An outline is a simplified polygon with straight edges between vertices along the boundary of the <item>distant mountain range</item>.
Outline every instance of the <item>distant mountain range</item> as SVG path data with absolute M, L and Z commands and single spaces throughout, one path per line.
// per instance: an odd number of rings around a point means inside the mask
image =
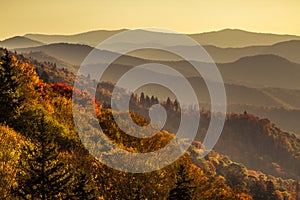
M 250 46 L 238 48 L 222 48 L 211 45 L 207 45 L 203 46 L 204 48 L 209 54 L 216 63 L 224 63 L 233 62 L 243 57 L 250 56 L 260 55 L 265 54 L 272 54 L 280 56 L 289 60 L 293 62 L 300 63 L 300 58 L 299 54 L 300 50 L 300 40 L 292 40 L 290 41 L 286 41 L 277 43 L 272 45 L 254 46 Z M 199 61 L 199 53 L 196 47 L 186 46 L 171 46 L 167 48 L 170 52 L 160 50 L 150 49 L 145 49 L 137 51 L 130 53 L 131 56 L 133 56 L 145 59 L 171 61 L 169 60 L 177 61 L 182 60 L 182 58 L 170 53 L 175 50 L 188 52 L 193 59 L 194 60 Z
M 211 45 L 223 48 L 231 47 L 236 48 L 251 46 L 272 45 L 280 42 L 292 40 L 300 40 L 300 36 L 290 35 L 284 35 L 264 33 L 258 33 L 245 31 L 237 29 L 224 29 L 224 30 L 209 32 L 193 34 L 186 34 L 202 45 Z M 125 29 L 121 29 L 119 30 L 110 31 L 104 30 L 92 31 L 78 34 L 70 35 L 58 35 L 36 34 L 27 34 L 23 36 L 24 41 L 26 38 L 46 44 L 55 43 L 63 43 L 84 44 L 95 47 L 102 41 L 113 35 L 127 30 Z M 171 42 L 170 47 L 174 41 L 173 46 L 178 44 L 177 37 L 172 33 L 153 32 L 140 30 L 147 34 L 155 35 L 158 39 L 162 39 L 167 38 L 167 40 Z M 10 48 L 16 48 L 17 42 L 16 40 L 15 45 L 12 40 L 11 43 L 6 44 L 6 39 L 0 43 L 0 46 Z M 133 38 L 125 42 L 136 44 L 138 42 Z M 24 47 L 17 46 L 19 49 Z
M 229 80 L 225 85 L 227 96 L 228 108 L 228 112 L 243 113 L 245 109 L 250 113 L 263 117 L 267 117 L 285 129 L 299 133 L 298 119 L 300 115 L 300 90 L 281 88 L 268 87 L 252 88 L 248 86 L 242 86 L 249 84 L 249 81 L 252 85 L 256 82 L 244 80 L 234 82 Z M 44 52 L 31 52 L 23 55 L 33 58 L 33 59 L 26 58 L 25 61 L 40 67 L 38 69 L 40 75 L 45 69 L 49 77 L 56 77 L 53 80 L 46 77 L 45 80 L 53 82 L 64 82 L 72 86 L 78 67 L 57 58 L 44 53 Z M 163 61 L 162 64 L 170 65 L 179 70 L 189 77 L 189 81 L 196 86 L 193 86 L 197 92 L 201 106 L 205 108 L 209 108 L 210 97 L 204 82 L 200 79 L 196 77 L 193 77 L 194 73 L 193 71 L 189 69 L 189 65 L 185 61 L 169 62 Z M 243 63 L 243 62 L 255 64 L 261 62 L 258 66 L 262 66 L 263 61 L 264 59 L 275 62 L 275 68 L 285 68 L 285 66 L 294 65 L 298 68 L 298 66 L 282 58 L 272 55 L 265 56 L 256 56 L 243 58 L 236 63 Z M 142 92 L 149 95 L 156 95 L 162 100 L 168 97 L 174 98 L 174 96 L 167 90 L 162 87 L 149 87 L 145 86 L 138 89 L 135 93 L 139 94 Z M 132 65 L 113 64 L 109 69 L 105 80 L 117 80 L 121 74 L 132 68 Z M 180 87 L 177 83 L 177 78 L 166 74 L 149 70 L 148 74 L 170 79 L 176 84 Z M 283 76 L 288 77 L 290 73 L 287 71 L 274 70 L 278 72 L 277 75 L 273 74 L 274 78 L 269 80 L 272 80 L 278 85 L 281 82 L 277 82 L 276 76 Z M 219 68 L 233 68 L 239 66 L 232 63 L 228 64 L 219 64 Z M 56 63 L 58 67 L 68 69 L 66 70 L 57 69 L 53 68 L 53 63 Z M 145 62 L 148 60 L 137 59 L 137 62 Z M 257 74 L 261 68 L 255 66 Z M 23 56 L 21 55 L 19 59 L 24 60 Z M 286 83 L 291 80 L 287 77 Z M 36 62 L 34 59 L 37 59 L 41 62 Z M 66 73 L 71 70 L 74 73 Z M 295 74 L 295 81 L 298 80 Z M 246 65 L 251 68 L 251 64 Z M 186 89 L 181 91 L 185 93 Z M 297 74 L 299 72 L 293 72 Z
M 227 94 L 228 105 L 240 104 L 244 105 L 269 106 L 276 107 L 300 108 L 300 101 L 298 97 L 300 94 L 299 90 L 292 90 L 288 88 L 300 88 L 298 83 L 300 71 L 300 65 L 291 62 L 283 58 L 272 55 L 265 55 L 261 56 L 255 56 L 242 58 L 236 62 L 224 64 L 217 64 L 226 83 L 225 86 Z M 65 54 L 75 47 L 79 49 L 76 54 L 77 59 L 84 58 L 86 53 L 91 49 L 87 46 L 68 44 L 54 44 L 36 48 L 43 51 L 34 53 L 27 52 L 30 57 L 35 58 L 41 61 L 47 61 L 53 63 L 59 63 L 63 67 L 68 69 L 72 67 L 70 71 L 76 72 L 78 66 L 63 61 L 73 58 L 71 53 L 67 58 Z M 211 101 L 205 84 L 202 79 L 197 78 L 195 72 L 191 67 L 189 63 L 182 61 L 173 62 L 161 61 L 161 64 L 170 66 L 177 70 L 186 76 L 194 87 L 201 102 L 206 103 Z M 111 66 L 105 75 L 104 80 L 113 82 L 118 80 L 122 74 L 129 70 L 136 65 L 141 64 L 150 63 L 154 61 L 140 59 L 129 56 L 124 56 Z M 160 71 L 148 69 L 147 75 L 159 77 L 161 79 L 170 79 L 179 88 L 181 87 L 177 80 L 178 78 Z M 161 93 L 156 95 L 161 99 L 165 99 L 173 94 L 156 87 L 154 88 L 142 88 L 136 92 L 144 91 L 148 94 L 155 94 L 155 91 L 161 91 Z M 92 73 L 90 74 L 91 78 L 95 78 L 92 70 L 97 70 L 103 66 L 102 64 L 89 66 Z M 62 48 L 65 49 L 61 52 L 53 47 Z M 51 52 L 52 48 L 54 56 L 48 56 Z M 111 52 L 106 52 L 109 56 Z M 183 88 L 182 93 L 186 92 Z M 206 64 L 208 68 L 210 64 Z M 81 50 L 86 48 L 86 51 Z M 54 57 L 59 55 L 59 58 Z
M 18 49 L 14 49 L 18 52 L 22 53 L 43 52 L 51 56 L 67 62 L 71 64 L 79 66 L 83 61 L 88 54 L 93 50 L 93 48 L 87 45 L 74 44 L 64 43 L 56 43 L 52 44 L 35 47 L 26 48 Z M 117 56 L 122 56 L 116 53 L 103 50 L 95 49 L 95 53 L 101 55 L 104 59 L 101 60 L 101 62 L 95 58 L 95 63 L 103 63 L 107 63 L 112 57 Z M 123 64 L 131 65 L 138 64 L 142 63 L 142 59 L 136 57 L 128 56 L 124 55 L 122 60 L 120 61 Z
M 300 64 L 294 63 L 282 57 L 275 55 L 269 54 L 267 55 L 258 55 L 243 57 L 239 58 L 237 61 L 221 64 L 223 63 L 217 64 L 225 82 L 229 83 L 240 84 L 253 87 L 271 87 L 295 89 L 300 89 L 299 75 L 300 73 Z M 15 49 L 19 52 L 27 53 L 38 52 L 43 52 L 48 55 L 71 64 L 79 66 L 88 54 L 92 51 L 92 47 L 85 45 L 81 45 L 61 43 L 57 44 L 53 44 L 22 49 Z M 133 66 L 155 62 L 170 66 L 182 72 L 186 76 L 192 77 L 197 75 L 188 62 L 184 61 L 155 61 L 142 59 L 128 55 L 123 55 L 116 63 L 133 67 Z M 99 54 L 105 55 L 103 60 L 97 64 L 106 63 L 111 57 L 116 55 L 116 53 L 107 51 L 97 50 Z M 205 65 L 210 66 L 206 62 L 201 64 Z M 296 57 L 297 53 L 293 53 Z M 286 46 L 283 43 L 282 46 Z
M 99 42 L 100 42 L 113 35 L 119 33 L 123 31 L 125 31 L 125 29 L 120 29 L 122 30 L 110 31 L 106 30 L 92 31 L 89 32 L 72 35 L 56 35 L 36 34 L 27 34 L 23 36 L 25 37 L 34 40 L 40 41 L 47 44 L 54 43 L 61 43 L 65 42 L 66 43 L 81 44 L 85 44 L 91 46 L 95 46 L 99 44 Z
M 300 50 L 300 37 L 291 35 L 281 35 L 249 32 L 236 29 L 224 29 L 226 30 L 188 35 L 203 45 L 207 51 L 216 63 L 224 63 L 233 62 L 243 57 L 265 54 L 272 54 L 280 56 L 293 62 L 300 63 L 300 56 L 297 55 Z M 40 51 L 65 61 L 72 64 L 79 65 L 90 51 L 100 42 L 115 34 L 125 31 L 125 29 L 113 31 L 100 30 L 73 35 L 55 35 L 33 34 L 27 34 L 24 36 L 18 36 L 10 38 L 0 42 L 0 47 L 5 47 L 9 49 L 24 53 Z M 171 51 L 176 50 L 188 52 L 194 61 L 204 61 L 199 59 L 199 53 L 191 46 L 173 46 L 178 44 L 177 37 L 172 33 L 150 32 L 151 31 L 139 30 L 144 36 L 151 35 L 152 41 L 148 41 L 154 43 L 161 40 L 168 41 L 169 46 L 164 46 L 164 48 Z M 183 58 L 162 50 L 147 49 L 143 49 L 129 53 L 130 56 L 148 60 L 177 61 L 182 60 Z M 108 44 L 104 47 L 109 51 L 117 48 L 139 47 L 139 42 L 135 39 L 128 39 L 128 40 L 116 43 Z
M 213 46 L 204 46 L 204 47 L 214 60 L 215 62 L 222 63 L 232 62 L 246 56 L 251 56 L 265 54 L 272 54 L 280 56 L 294 62 L 300 63 L 300 58 L 299 54 L 300 50 L 300 40 L 292 40 L 290 41 L 286 41 L 267 46 L 252 46 L 240 48 L 220 48 Z

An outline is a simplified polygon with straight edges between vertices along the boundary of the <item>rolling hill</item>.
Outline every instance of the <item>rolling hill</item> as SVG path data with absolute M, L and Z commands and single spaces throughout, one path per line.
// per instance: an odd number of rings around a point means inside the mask
M 267 117 L 273 120 L 279 125 L 290 131 L 299 132 L 299 130 L 296 119 L 299 115 L 297 110 L 294 109 L 300 109 L 300 102 L 299 98 L 300 94 L 299 90 L 293 90 L 281 88 L 252 88 L 244 85 L 250 84 L 245 79 L 237 83 L 226 83 L 225 86 L 227 95 L 228 111 L 242 113 L 244 110 L 262 117 Z M 49 59 L 49 55 L 39 52 L 32 52 L 30 57 L 41 59 L 39 63 L 33 59 L 24 58 L 20 55 L 20 59 L 38 66 L 40 74 L 45 70 L 50 77 L 56 77 L 54 80 L 50 79 L 50 82 L 63 82 L 72 85 L 75 77 L 75 73 L 67 73 L 69 70 L 64 70 L 54 69 L 51 61 L 50 65 L 42 61 L 43 57 Z M 202 107 L 209 108 L 210 98 L 205 83 L 200 78 L 193 77 L 194 72 L 189 69 L 190 66 L 186 63 L 182 61 L 176 62 L 161 62 L 164 64 L 171 66 L 179 70 L 188 77 L 190 82 L 194 85 L 194 88 L 197 92 Z M 106 73 L 104 80 L 107 81 L 117 81 L 121 75 L 133 67 L 129 65 L 113 64 Z M 142 91 L 149 95 L 155 95 L 159 97 L 159 99 L 166 99 L 168 96 L 174 98 L 173 93 L 157 85 L 149 87 L 142 87 L 135 92 L 139 95 Z M 179 89 L 181 86 L 178 82 L 178 78 L 176 77 L 165 74 L 161 71 L 154 71 L 150 69 L 145 73 L 152 76 L 157 76 L 161 79 L 170 79 Z M 283 70 L 274 77 L 286 74 L 289 75 L 289 71 L 283 71 L 286 67 L 285 63 L 289 64 L 291 63 L 283 59 L 282 64 Z M 189 93 L 184 89 L 180 90 L 186 95 Z M 284 109 L 282 116 L 280 113 L 280 108 Z M 247 57 L 250 61 L 255 58 Z M 290 116 L 294 120 L 287 120 Z M 94 73 L 90 73 L 92 79 Z M 238 65 L 235 67 L 242 67 L 242 65 Z M 259 73 L 260 68 L 259 67 L 257 73 Z M 280 60 L 282 60 L 281 58 L 275 57 Z M 245 77 L 248 73 L 244 73 Z M 144 62 L 147 60 L 141 60 Z M 279 63 L 277 60 L 275 63 Z
M 291 62 L 300 63 L 299 53 L 300 51 L 300 40 L 293 40 L 289 41 L 286 41 L 277 43 L 272 45 L 262 46 L 252 46 L 240 48 L 221 48 L 214 46 L 203 46 L 214 60 L 215 62 L 220 63 L 224 63 L 233 62 L 243 57 L 250 56 L 261 55 L 272 54 L 277 55 L 291 61 Z
M 224 30 L 195 34 L 191 34 L 190 36 L 202 45 L 214 45 L 214 46 L 226 48 L 227 47 L 244 47 L 248 46 L 267 45 L 271 45 L 279 42 L 291 40 L 299 40 L 300 38 L 299 36 L 287 35 L 282 35 L 266 33 L 260 33 L 252 32 L 236 29 L 224 29 Z
M 78 68 L 76 66 L 59 59 L 49 55 L 41 51 L 40 52 L 36 51 L 37 52 L 30 52 L 26 54 L 24 54 L 38 61 L 43 62 L 47 62 L 55 64 L 58 68 L 65 68 L 74 73 L 76 73 Z
M 82 62 L 85 57 L 92 49 L 92 48 L 86 45 L 69 44 L 65 43 L 59 43 L 55 44 L 45 45 L 42 46 L 26 48 L 20 49 L 14 49 L 18 52 L 22 53 L 41 52 L 45 53 L 50 56 L 55 57 L 66 62 L 76 65 L 78 65 Z
M 94 49 L 93 48 L 87 45 L 74 44 L 62 43 L 54 43 L 56 44 L 52 44 L 35 47 L 18 49 L 14 49 L 18 52 L 22 53 L 43 52 L 50 56 L 51 56 L 74 65 L 75 65 L 79 66 L 90 52 Z M 100 62 L 101 63 L 107 63 L 109 59 L 113 57 L 114 56 L 119 56 L 119 55 L 113 52 L 106 51 L 98 49 L 94 51 L 95 54 L 99 54 L 103 58 Z M 122 56 L 122 60 L 119 61 L 125 64 L 130 64 L 132 65 L 142 63 L 142 59 L 133 57 L 131 56 Z M 91 59 L 91 62 L 99 63 L 99 59 L 98 60 L 96 55 L 95 57 L 95 61 Z
M 225 82 L 239 84 L 254 87 L 270 87 L 296 89 L 300 88 L 299 80 L 300 69 L 300 65 L 292 62 L 279 56 L 266 54 L 267 55 L 258 55 L 243 57 L 236 61 L 229 63 L 217 64 Z M 21 53 L 43 52 L 50 56 L 54 57 L 71 64 L 79 66 L 88 54 L 92 51 L 92 47 L 85 45 L 60 43 L 56 44 L 44 45 L 42 46 L 29 48 L 17 49 L 16 50 Z M 195 70 L 193 70 L 188 62 L 184 61 L 159 61 L 147 60 L 127 55 L 122 55 L 117 61 L 118 64 L 132 66 L 155 62 L 170 66 L 181 72 L 186 76 L 190 77 L 195 76 Z M 103 56 L 101 63 L 106 63 L 110 58 L 117 54 L 107 51 L 97 50 L 95 51 Z M 200 63 L 209 67 L 211 67 L 206 63 Z M 277 45 L 283 45 L 282 43 Z
M 35 40 L 20 36 L 16 36 L 2 41 L 0 41 L 0 47 L 6 48 L 9 49 L 21 48 L 34 47 L 43 45 L 44 43 Z
M 124 31 L 126 29 L 120 29 L 122 30 L 117 30 L 113 31 L 103 30 L 93 31 L 82 33 L 71 35 L 56 35 L 36 34 L 28 34 L 24 35 L 24 37 L 35 40 L 40 41 L 46 44 L 55 43 L 63 43 L 84 44 L 92 46 L 96 45 L 100 42 L 111 36 L 120 32 Z
M 300 87 L 299 79 L 300 69 L 300 65 L 289 61 L 285 59 L 278 56 L 272 55 L 258 55 L 256 56 L 251 56 L 242 58 L 233 63 L 219 64 L 218 66 L 221 73 L 226 82 L 235 81 L 233 82 L 253 87 L 272 87 L 294 89 L 299 89 Z
M 224 127 L 222 133 L 214 150 L 225 155 L 229 155 L 232 160 L 242 163 L 250 169 L 254 169 L 278 177 L 293 178 L 298 179 L 300 176 L 298 169 L 300 165 L 300 156 L 299 152 L 300 146 L 300 138 L 296 134 L 284 131 L 269 120 L 265 118 L 259 118 L 251 114 L 237 114 L 233 113 L 227 115 Z M 172 108 L 166 108 L 168 116 L 168 119 L 164 129 L 171 133 L 176 133 L 178 128 L 178 124 L 180 121 L 180 111 L 177 111 Z M 200 125 L 196 139 L 202 142 L 205 135 L 213 113 L 203 111 L 201 112 Z M 101 84 L 97 98 L 103 103 L 107 100 L 108 105 L 114 85 L 105 83 L 107 84 Z M 139 112 L 143 117 L 147 110 L 147 109 L 141 100 L 137 100 L 137 104 L 141 106 Z M 182 110 L 184 116 L 185 114 L 192 117 L 194 113 L 187 113 Z
M 276 96 L 265 90 L 258 90 L 250 87 L 262 88 L 267 87 L 279 88 L 296 89 L 300 88 L 299 80 L 300 66 L 276 55 L 262 55 L 258 56 L 244 57 L 233 63 L 217 64 L 225 82 L 225 83 L 229 83 L 225 85 L 228 97 L 229 104 L 250 104 L 260 106 L 285 106 L 291 104 L 284 99 L 284 98 Z M 72 62 L 78 65 L 93 48 L 85 45 L 66 44 L 62 43 L 60 44 L 54 44 L 37 47 L 17 50 L 20 52 L 29 52 L 42 51 L 49 55 L 59 58 L 59 60 Z M 108 81 L 116 81 L 122 74 L 130 69 L 134 66 L 147 63 L 152 63 L 152 60 L 145 60 L 129 56 L 121 56 L 111 67 L 108 71 L 105 80 Z M 202 93 L 201 97 L 201 101 L 205 102 L 209 102 L 209 96 L 206 87 L 204 83 L 200 85 L 196 86 L 197 82 L 195 78 L 194 78 L 197 74 L 188 62 L 182 61 L 178 61 L 174 62 L 170 61 L 157 61 L 159 63 L 170 66 L 177 70 L 194 82 L 195 88 L 199 90 L 198 95 Z M 152 74 L 151 76 L 158 75 L 160 78 L 174 80 L 174 84 L 177 84 L 177 77 L 173 77 L 166 74 L 161 70 L 153 70 L 149 68 L 148 74 Z M 102 64 L 100 63 L 89 66 L 96 70 L 100 68 L 105 61 L 104 59 Z M 115 54 L 114 53 L 98 50 L 100 54 L 104 52 L 107 58 Z M 165 98 L 171 95 L 170 93 L 163 93 L 158 97 Z M 291 94 L 290 99 L 295 99 L 296 105 L 298 102 L 297 98 Z M 146 93 L 149 90 L 149 92 L 155 90 L 153 89 L 146 89 Z M 206 63 L 201 63 L 204 65 L 211 66 Z M 93 75 L 94 73 L 89 73 L 93 79 Z M 292 105 L 287 108 L 294 108 Z
M 234 62 L 243 57 L 250 56 L 270 54 L 274 54 L 299 64 L 300 62 L 300 58 L 299 54 L 300 50 L 300 40 L 293 40 L 287 41 L 277 43 L 272 45 L 256 46 L 250 46 L 239 48 L 222 48 L 211 45 L 207 45 L 203 46 L 204 48 L 209 54 L 216 63 L 227 63 Z M 129 55 L 145 59 L 155 60 L 170 61 L 179 61 L 183 59 L 183 58 L 167 52 L 161 50 L 149 49 L 143 49 L 143 50 L 133 52 Z M 192 56 L 194 61 L 201 61 L 195 47 L 187 46 L 171 46 L 166 48 L 171 51 L 175 50 L 179 50 L 187 52 Z

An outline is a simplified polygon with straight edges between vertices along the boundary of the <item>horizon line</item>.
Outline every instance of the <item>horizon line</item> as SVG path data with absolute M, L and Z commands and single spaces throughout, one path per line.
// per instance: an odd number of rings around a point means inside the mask
M 18 34 L 7 37 L 0 39 L 0 41 L 5 41 L 5 40 L 20 36 L 22 37 L 26 37 L 26 35 L 31 35 L 29 34 L 35 35 L 39 35 L 58 36 L 71 36 L 83 34 L 91 32 L 104 31 L 114 32 L 115 31 L 137 30 L 143 30 L 152 32 L 156 32 L 172 34 L 177 34 L 175 33 L 182 34 L 191 35 L 202 34 L 218 32 L 229 30 L 236 31 L 241 31 L 251 33 L 264 34 L 268 34 L 286 36 L 299 36 L 300 38 L 300 35 L 288 33 L 268 32 L 257 31 L 249 30 L 238 28 L 226 28 L 215 30 L 211 30 L 200 32 L 178 32 L 171 30 L 164 31 L 160 31 L 160 30 L 164 30 L 166 29 L 158 28 L 152 28 L 147 27 L 143 28 L 135 28 L 131 29 L 127 28 L 113 29 L 93 29 L 85 31 L 76 32 L 72 33 L 49 33 L 33 32 L 29 32 L 22 35 L 18 35 Z

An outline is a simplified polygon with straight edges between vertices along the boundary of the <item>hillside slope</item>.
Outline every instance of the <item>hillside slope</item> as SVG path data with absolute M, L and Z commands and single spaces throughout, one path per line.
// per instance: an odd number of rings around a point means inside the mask
M 20 36 L 16 36 L 2 41 L 0 41 L 0 47 L 6 48 L 9 49 L 21 48 L 34 47 L 44 45 L 44 43 L 35 40 Z

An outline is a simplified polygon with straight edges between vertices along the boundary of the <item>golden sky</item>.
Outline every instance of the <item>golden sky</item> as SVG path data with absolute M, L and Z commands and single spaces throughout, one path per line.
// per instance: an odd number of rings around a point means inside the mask
M 55 0 L 48 1 L 44 0 L 15 0 L 10 1 L 0 0 L 0 40 L 17 35 L 23 35 L 27 33 L 71 34 L 100 29 L 116 29 L 127 28 L 131 29 L 138 28 L 154 27 L 173 30 L 178 32 L 189 33 L 203 32 L 228 28 L 237 28 L 252 31 L 291 34 L 300 35 L 300 0 L 251 0 L 247 1 L 239 0 L 145 0 Z

